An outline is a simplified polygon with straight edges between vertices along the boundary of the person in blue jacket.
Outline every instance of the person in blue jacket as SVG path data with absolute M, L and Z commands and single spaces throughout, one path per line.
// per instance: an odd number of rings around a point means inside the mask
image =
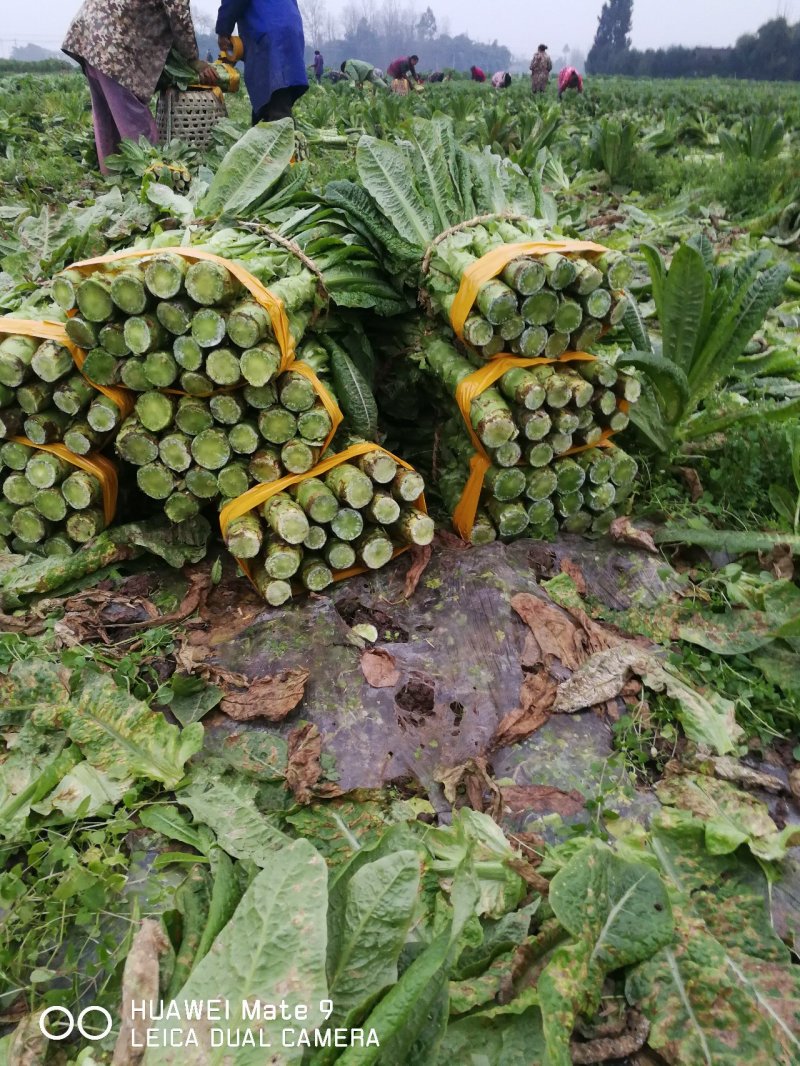
M 296 0 L 222 0 L 217 17 L 216 28 L 220 50 L 232 51 L 231 36 L 236 25 L 244 46 L 244 79 L 251 102 L 253 124 L 291 117 L 293 104 L 309 88 L 304 59 L 304 37 L 302 19 Z

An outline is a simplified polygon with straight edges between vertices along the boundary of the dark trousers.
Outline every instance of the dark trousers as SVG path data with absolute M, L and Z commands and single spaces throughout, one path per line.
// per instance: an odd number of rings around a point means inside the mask
M 291 88 L 282 88 L 275 91 L 268 102 L 256 112 L 253 112 L 252 121 L 253 125 L 262 122 L 269 122 L 292 117 L 292 108 L 296 95 Z

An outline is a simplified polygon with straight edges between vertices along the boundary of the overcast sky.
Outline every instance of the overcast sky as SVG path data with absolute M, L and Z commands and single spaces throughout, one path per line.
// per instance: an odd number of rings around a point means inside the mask
M 447 19 L 451 33 L 465 32 L 477 39 L 507 44 L 515 55 L 528 54 L 541 41 L 548 44 L 552 52 L 559 53 L 564 45 L 587 50 L 592 41 L 602 0 L 569 0 L 560 4 L 538 0 L 504 0 L 490 4 L 484 0 L 429 0 L 438 20 Z M 785 14 L 792 22 L 800 17 L 800 0 L 634 0 L 633 45 L 640 48 L 665 46 L 678 43 L 688 45 L 728 45 L 743 33 L 751 31 L 776 14 Z M 3 0 L 3 13 L 0 22 L 0 54 L 7 55 L 14 43 L 34 42 L 48 48 L 58 48 L 71 18 L 80 6 L 81 0 L 28 0 L 22 3 Z M 329 11 L 339 13 L 348 0 L 326 0 Z M 210 0 L 199 0 L 198 7 L 213 15 L 217 6 Z M 416 0 L 414 6 L 421 10 L 427 6 L 428 0 Z

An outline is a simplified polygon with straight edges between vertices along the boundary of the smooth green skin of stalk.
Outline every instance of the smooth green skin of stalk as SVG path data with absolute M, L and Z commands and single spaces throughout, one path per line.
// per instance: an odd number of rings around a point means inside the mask
M 125 461 L 138 466 L 143 466 L 156 460 L 159 452 L 159 444 L 157 439 L 140 425 L 136 419 L 128 419 L 124 424 L 117 436 L 115 446 L 118 455 Z
M 522 435 L 526 440 L 535 441 L 542 440 L 550 432 L 552 423 L 550 415 L 544 408 L 533 411 L 519 411 L 517 418 Z
M 149 316 L 134 316 L 126 319 L 124 327 L 124 339 L 133 354 L 144 355 L 153 350 L 164 347 L 169 341 L 168 335 L 156 318 Z
M 263 543 L 263 528 L 257 515 L 249 513 L 231 521 L 225 533 L 225 544 L 229 551 L 237 558 L 247 559 L 254 558 L 260 553 Z
M 271 541 L 268 545 L 264 555 L 264 568 L 267 574 L 273 579 L 286 580 L 295 575 L 300 568 L 303 560 L 303 552 L 302 547 L 288 544 L 277 541 Z
M 245 493 L 251 485 L 246 466 L 240 463 L 231 463 L 223 468 L 217 475 L 219 490 L 226 497 L 235 498 Z
M 88 321 L 95 323 L 105 322 L 112 318 L 115 310 L 110 291 L 110 281 L 98 273 L 83 280 L 78 287 L 76 297 L 77 304 L 82 317 Z
M 273 380 L 280 368 L 281 360 L 279 349 L 265 346 L 263 347 L 251 347 L 242 353 L 240 359 L 241 373 L 245 380 L 254 387 L 263 387 Z
M 348 542 L 356 540 L 361 534 L 363 530 L 363 518 L 359 511 L 349 508 L 341 508 L 331 521 L 331 529 L 335 536 L 340 540 Z
M 28 384 L 20 386 L 16 391 L 16 400 L 19 407 L 28 415 L 39 413 L 47 409 L 53 401 L 54 390 L 51 386 L 43 382 L 34 381 Z
M 208 376 L 203 373 L 188 371 L 184 371 L 181 375 L 179 382 L 180 389 L 184 392 L 191 396 L 201 397 L 205 397 L 214 391 L 214 384 Z
M 580 511 L 576 513 L 565 517 L 562 522 L 562 527 L 565 532 L 580 534 L 587 532 L 592 523 L 591 515 L 584 511 Z
M 86 423 L 72 424 L 64 434 L 63 441 L 64 446 L 74 454 L 79 455 L 88 455 L 99 442 L 99 435 Z
M 315 478 L 308 478 L 293 487 L 293 494 L 297 502 L 312 521 L 319 523 L 329 523 L 339 511 L 339 504 L 336 497 L 321 479 Z
M 52 536 L 48 537 L 44 543 L 44 551 L 46 556 L 51 557 L 66 557 L 74 554 L 74 547 L 66 534 L 61 533 L 57 533 Z
M 599 319 L 603 319 L 610 310 L 612 303 L 612 298 L 608 290 L 599 288 L 584 298 L 583 305 L 587 314 L 593 318 Z
M 283 444 L 295 437 L 297 426 L 295 414 L 280 406 L 276 406 L 259 412 L 258 419 L 259 431 L 263 439 L 273 444 Z
M 563 300 L 560 304 L 553 321 L 553 325 L 556 331 L 564 333 L 570 333 L 575 330 L 580 326 L 583 319 L 583 311 L 579 303 L 569 300 Z
M 39 490 L 34 498 L 33 506 L 42 517 L 50 521 L 58 522 L 64 519 L 67 513 L 67 504 L 59 488 L 53 487 Z
M 105 527 L 105 522 L 103 514 L 99 509 L 88 509 L 70 515 L 66 521 L 66 532 L 73 541 L 80 544 L 86 543 L 102 531 Z
M 49 411 L 33 415 L 27 418 L 24 423 L 25 436 L 34 444 L 41 445 L 60 440 L 69 422 L 68 416 L 54 409 Z
M 186 488 L 194 495 L 201 499 L 213 499 L 219 495 L 217 477 L 212 471 L 199 467 L 194 467 L 186 472 L 185 479 Z
M 173 343 L 173 354 L 179 366 L 186 371 L 197 371 L 203 366 L 204 356 L 202 349 L 192 337 L 177 337 Z
M 159 443 L 158 452 L 161 462 L 171 470 L 179 473 L 188 469 L 192 463 L 191 440 L 189 436 L 178 433 L 172 433 L 162 438 Z
M 171 471 L 159 461 L 137 468 L 137 483 L 142 492 L 154 499 L 166 499 L 173 491 L 175 487 L 175 480 Z
M 278 381 L 278 392 L 281 404 L 289 410 L 295 413 L 306 411 L 313 407 L 316 399 L 316 394 L 310 381 L 301 375 L 290 371 L 282 375 Z
M 321 526 L 314 525 L 309 527 L 309 532 L 303 543 L 304 548 L 313 551 L 319 551 L 323 549 L 327 542 L 328 536 L 326 530 Z
M 557 295 L 549 289 L 545 289 L 525 299 L 521 306 L 520 311 L 525 321 L 532 325 L 544 326 L 553 320 L 560 304 Z
M 0 384 L 0 407 L 8 407 L 14 402 L 14 389 L 6 385 Z
M 239 287 L 238 283 L 224 266 L 208 261 L 199 261 L 194 263 L 188 268 L 184 281 L 185 288 L 190 297 L 197 303 L 206 306 L 217 305 L 226 302 L 235 295 Z
M 380 525 L 387 526 L 395 522 L 399 519 L 401 512 L 400 504 L 388 492 L 376 492 L 365 511 L 367 519 Z
M 99 502 L 102 494 L 100 484 L 94 476 L 85 471 L 77 470 L 66 478 L 61 485 L 61 492 L 69 506 L 75 510 L 83 510 Z
M 30 366 L 30 360 L 21 359 L 16 356 L 5 353 L 0 353 L 0 384 L 10 388 L 16 388 L 33 375 Z
M 586 476 L 585 472 L 580 464 L 569 458 L 557 460 L 553 467 L 557 480 L 557 492 L 562 493 L 569 493 L 579 490 L 583 486 Z
M 355 565 L 356 559 L 356 553 L 351 544 L 340 540 L 331 540 L 327 545 L 324 552 L 324 556 L 329 566 L 335 571 L 340 571 L 348 569 Z
M 484 487 L 495 499 L 505 502 L 516 499 L 524 492 L 526 484 L 525 474 L 521 468 L 517 467 L 503 468 L 491 467 L 487 470 L 484 480 Z
M 239 395 L 235 393 L 224 393 L 210 397 L 208 401 L 209 409 L 216 422 L 229 426 L 237 426 L 248 412 L 246 406 L 242 401 Z
M 122 271 L 111 280 L 111 297 L 114 304 L 124 313 L 130 315 L 139 315 L 146 309 L 148 302 L 148 293 L 144 284 L 143 276 L 137 270 Z
M 99 342 L 97 329 L 90 323 L 80 317 L 76 316 L 68 319 L 64 327 L 68 337 L 77 345 L 85 350 L 89 350 L 97 346 Z
M 219 348 L 209 353 L 206 359 L 205 372 L 215 384 L 224 387 L 237 385 L 242 379 L 239 358 L 231 349 Z
M 3 444 L 0 448 L 0 461 L 3 466 L 15 471 L 24 471 L 31 457 L 37 453 L 27 445 L 11 441 Z
M 552 446 L 548 442 L 545 441 L 532 444 L 526 451 L 525 458 L 528 465 L 536 469 L 545 467 L 552 461 L 554 453 Z
M 537 527 L 549 521 L 554 515 L 555 509 L 552 500 L 548 498 L 538 500 L 534 500 L 528 507 L 528 514 L 530 525 Z
M 285 443 L 281 450 L 281 461 L 288 472 L 292 474 L 304 473 L 312 469 L 316 461 L 316 456 L 314 450 L 302 440 L 296 438 Z
M 174 253 L 164 253 L 147 262 L 144 273 L 146 286 L 152 295 L 162 300 L 169 300 L 178 295 L 183 287 L 183 281 L 187 268 L 186 260 Z
M 58 384 L 53 393 L 53 402 L 57 409 L 71 416 L 79 414 L 87 405 L 96 393 L 80 374 L 74 374 Z
M 231 427 L 228 433 L 228 440 L 233 452 L 242 455 L 251 455 L 257 451 L 260 439 L 256 425 L 251 422 L 243 422 Z
M 496 449 L 491 450 L 489 454 L 492 461 L 495 466 L 507 468 L 518 465 L 522 459 L 522 447 L 516 440 L 507 443 Z
M 82 371 L 89 380 L 101 385 L 109 385 L 117 383 L 120 365 L 117 358 L 101 348 L 95 348 L 88 353 L 84 362 Z
M 266 309 L 256 302 L 251 300 L 247 300 L 233 308 L 228 317 L 227 328 L 228 336 L 239 347 L 245 349 L 254 347 L 266 336 L 270 329 L 270 321 Z
M 191 397 L 182 397 L 179 402 L 174 417 L 175 423 L 180 431 L 188 435 L 193 436 L 202 431 L 211 428 L 214 422 L 209 406 L 201 400 Z
M 571 492 L 558 494 L 555 498 L 556 510 L 560 516 L 565 518 L 578 513 L 581 509 L 583 505 L 583 493 L 577 490 Z
M 357 543 L 357 556 L 360 562 L 369 569 L 379 569 L 387 564 L 393 556 L 394 548 L 391 541 L 381 529 L 374 529 L 363 535 Z
M 231 452 L 226 433 L 216 427 L 203 431 L 191 439 L 191 450 L 193 459 L 198 465 L 210 470 L 217 470 L 225 466 L 230 460 Z
M 174 301 L 160 301 L 156 307 L 156 316 L 161 325 L 172 335 L 177 337 L 185 335 L 191 328 L 193 311 L 190 304 L 186 301 L 172 300 Z
M 101 395 L 92 402 L 87 411 L 86 418 L 90 427 L 98 433 L 104 433 L 111 432 L 119 423 L 121 417 L 119 409 L 111 399 Z
M 308 411 L 300 413 L 297 417 L 297 429 L 298 435 L 308 442 L 321 443 L 327 438 L 332 428 L 332 423 L 327 411 L 321 405 L 314 407 Z
M 284 493 L 279 493 L 266 502 L 262 508 L 262 515 L 273 532 L 280 538 L 290 544 L 301 544 L 307 535 L 309 527 L 308 519 L 302 509 L 291 497 Z
M 301 571 L 300 576 L 301 581 L 305 588 L 314 592 L 320 592 L 329 586 L 333 581 L 333 576 L 328 566 L 320 559 L 309 559 L 304 565 Z
M 143 392 L 150 390 L 153 386 L 145 372 L 144 359 L 131 357 L 124 360 L 120 373 L 121 383 L 132 391 Z
M 160 350 L 148 353 L 144 360 L 143 369 L 144 376 L 153 388 L 167 388 L 173 385 L 179 374 L 179 367 L 171 352 L 166 350 Z
M 192 339 L 202 348 L 212 348 L 222 343 L 226 333 L 226 327 L 225 320 L 221 314 L 213 308 L 207 307 L 199 310 L 194 314 L 191 329 Z
M 79 271 L 73 270 L 65 270 L 53 278 L 52 285 L 52 291 L 53 297 L 62 310 L 66 312 L 73 310 L 76 305 L 77 286 L 84 280 Z
M 591 485 L 583 491 L 586 504 L 591 511 L 598 512 L 602 512 L 613 506 L 616 496 L 616 492 L 613 484 L 608 482 L 598 485 Z
M 186 521 L 196 516 L 200 510 L 200 502 L 192 493 L 178 491 L 171 494 L 164 503 L 164 512 L 169 520 L 176 523 Z
M 150 391 L 138 397 L 135 407 L 136 416 L 144 428 L 154 433 L 160 432 L 172 424 L 175 410 L 175 402 L 171 397 L 160 393 Z
M 49 528 L 45 519 L 31 507 L 23 506 L 14 515 L 11 522 L 12 532 L 22 540 L 34 544 L 40 543 L 49 533 Z
M 251 477 L 258 483 L 268 483 L 277 480 L 283 476 L 283 471 L 278 453 L 271 449 L 261 449 L 251 456 L 248 466 L 248 471 Z
M 70 350 L 54 341 L 50 340 L 41 344 L 31 359 L 31 367 L 36 375 L 43 381 L 53 383 L 74 369 L 74 364 Z
M 248 406 L 256 410 L 265 410 L 277 404 L 277 394 L 272 384 L 268 384 L 263 386 L 253 386 L 249 385 L 245 386 L 242 392 L 244 399 Z
M 49 488 L 62 481 L 70 469 L 69 465 L 58 457 L 50 453 L 34 453 L 29 460 L 25 469 L 26 478 L 38 489 Z
M 519 502 L 502 503 L 490 499 L 485 505 L 497 529 L 498 534 L 503 537 L 519 536 L 526 529 L 529 523 L 527 509 Z
M 535 502 L 548 498 L 555 492 L 557 485 L 557 476 L 552 467 L 545 466 L 538 469 L 530 469 L 526 476 L 525 496 Z

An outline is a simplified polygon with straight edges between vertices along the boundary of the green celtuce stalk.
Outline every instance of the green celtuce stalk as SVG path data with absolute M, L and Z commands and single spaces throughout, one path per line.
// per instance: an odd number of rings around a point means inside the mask
M 327 543 L 328 537 L 327 531 L 322 526 L 314 525 L 310 525 L 308 534 L 303 542 L 303 547 L 311 551 L 317 552 L 323 549 Z
M 158 460 L 137 468 L 137 483 L 141 491 L 151 499 L 164 500 L 171 494 L 175 487 L 175 479 L 171 470 Z
M 112 301 L 120 311 L 127 315 L 140 315 L 147 309 L 149 294 L 145 286 L 143 270 L 137 265 L 131 265 L 114 275 L 111 281 L 110 293 Z
M 170 300 L 179 295 L 183 288 L 184 278 L 189 265 L 187 260 L 175 253 L 162 253 L 148 260 L 144 272 L 146 286 L 152 295 L 161 300 Z
M 19 408 L 5 408 L 0 411 L 0 438 L 6 439 L 12 437 L 17 436 L 23 433 L 25 421 L 25 413 Z
M 201 349 L 213 348 L 221 344 L 226 335 L 226 322 L 224 316 L 212 307 L 205 307 L 196 311 L 193 316 L 191 330 L 191 337 Z
M 309 526 L 308 520 L 302 508 L 287 493 L 278 493 L 267 501 L 262 508 L 262 514 L 273 533 L 288 544 L 301 544 L 307 535 Z
M 302 481 L 292 489 L 293 496 L 312 522 L 326 524 L 331 522 L 339 510 L 339 503 L 337 498 L 327 485 L 321 479 L 312 477 Z
M 272 606 L 277 607 L 282 605 L 291 599 L 292 593 L 291 585 L 287 581 L 271 579 L 262 565 L 255 565 L 253 572 L 253 577 L 256 587 L 264 600 Z
M 186 489 L 199 499 L 208 500 L 216 498 L 219 492 L 216 473 L 200 466 L 195 466 L 186 471 L 184 479 Z
M 172 397 L 159 392 L 151 391 L 138 396 L 134 410 L 139 421 L 144 428 L 154 433 L 161 432 L 173 423 L 175 408 L 175 402 Z
M 200 501 L 191 493 L 185 490 L 175 490 L 164 502 L 164 513 L 170 521 L 177 523 L 187 521 L 196 516 L 200 510 Z
M 325 478 L 325 483 L 340 503 L 352 508 L 360 509 L 366 506 L 370 501 L 374 492 L 371 479 L 354 465 L 347 463 L 343 463 L 328 472 Z
M 160 461 L 171 470 L 177 473 L 181 473 L 187 470 L 192 463 L 191 442 L 193 438 L 181 433 L 170 433 L 160 439 L 158 446 L 158 452 Z
M 31 442 L 37 445 L 44 445 L 60 441 L 69 423 L 69 417 L 56 409 L 51 409 L 30 416 L 24 420 L 24 434 Z
M 297 432 L 304 440 L 321 443 L 328 437 L 332 429 L 332 423 L 331 418 L 324 406 L 320 403 L 315 404 L 312 408 L 297 415 Z
M 274 536 L 267 545 L 263 561 L 265 571 L 272 579 L 287 580 L 297 574 L 303 560 L 303 550 L 301 546 L 286 543 Z
M 61 483 L 61 491 L 66 502 L 72 510 L 84 510 L 99 504 L 102 497 L 102 492 L 100 484 L 95 476 L 83 470 L 75 470 Z
M 203 350 L 193 337 L 187 336 L 175 337 L 172 348 L 173 354 L 178 365 L 185 371 L 199 371 L 204 363 L 204 358 Z
M 210 261 L 200 260 L 189 267 L 184 278 L 185 289 L 190 297 L 197 303 L 204 306 L 217 306 L 229 303 L 242 291 L 242 286 L 225 266 Z
M 2 466 L 15 471 L 21 471 L 25 470 L 30 459 L 36 452 L 30 446 L 19 442 L 11 441 L 7 441 L 0 446 L 0 462 Z
M 156 307 L 156 316 L 159 322 L 168 333 L 177 338 L 185 335 L 191 330 L 193 312 L 193 308 L 189 300 L 179 299 L 160 301 Z
M 45 519 L 52 522 L 61 522 L 67 514 L 67 504 L 58 486 L 41 489 L 35 495 L 33 505 L 36 511 Z
M 68 312 L 76 308 L 77 289 L 84 278 L 78 270 L 70 269 L 61 272 L 53 278 L 52 287 L 53 298 L 63 311 Z
M 76 300 L 81 316 L 88 321 L 94 323 L 103 323 L 113 318 L 115 309 L 111 294 L 111 277 L 97 271 L 81 281 L 77 288 Z
M 247 492 L 250 487 L 251 483 L 246 464 L 239 462 L 232 462 L 221 469 L 217 475 L 217 481 L 220 493 L 226 498 L 236 498 Z
M 120 371 L 120 383 L 127 388 L 139 392 L 149 391 L 153 387 L 145 371 L 145 359 L 130 357 L 123 361 Z
M 85 350 L 89 350 L 99 345 L 99 331 L 97 327 L 80 316 L 75 316 L 68 319 L 64 328 L 69 339 L 75 344 Z
M 258 425 L 262 438 L 271 444 L 283 444 L 295 437 L 297 432 L 297 419 L 293 413 L 282 406 L 276 406 L 259 411 Z
M 236 426 L 247 416 L 247 407 L 239 393 L 232 392 L 218 394 L 209 398 L 208 407 L 215 421 L 226 426 Z
M 491 499 L 486 502 L 486 508 L 497 530 L 498 535 L 502 537 L 512 537 L 519 536 L 527 527 L 529 522 L 526 508 L 520 503 L 515 501 L 509 502 L 502 502 Z
M 522 494 L 525 489 L 526 481 L 524 471 L 519 467 L 502 468 L 498 467 L 491 467 L 487 470 L 484 480 L 484 488 L 496 499 L 502 501 L 508 501 L 516 499 Z
M 49 488 L 60 483 L 65 478 L 72 468 L 69 463 L 54 454 L 46 452 L 34 452 L 26 464 L 25 473 L 31 484 L 40 489 Z
M 115 401 L 104 395 L 99 395 L 93 399 L 86 412 L 86 420 L 91 428 L 98 434 L 111 433 L 121 422 L 121 412 Z
M 256 483 L 269 483 L 280 479 L 284 475 L 279 454 L 272 448 L 262 448 L 255 452 L 251 457 L 248 464 L 248 473 Z
M 84 410 L 95 395 L 95 391 L 81 374 L 75 373 L 63 379 L 56 385 L 52 395 L 53 404 L 57 409 L 70 416 L 76 416 Z
M 78 544 L 86 544 L 105 529 L 105 519 L 102 511 L 96 508 L 86 508 L 88 509 L 70 514 L 66 520 L 66 531 L 69 537 Z
M 37 544 L 44 540 L 49 534 L 51 528 L 48 523 L 34 507 L 28 506 L 22 506 L 15 513 L 11 522 L 12 533 L 21 540 L 28 543 Z
M 583 299 L 583 306 L 586 314 L 596 319 L 604 319 L 610 310 L 612 303 L 612 296 L 606 289 L 598 288 Z
M 224 536 L 226 547 L 235 558 L 250 559 L 257 557 L 262 550 L 263 542 L 263 526 L 255 512 L 249 512 L 231 521 L 226 530 Z
M 245 349 L 253 348 L 271 332 L 271 327 L 269 315 L 265 308 L 252 299 L 246 299 L 232 308 L 228 316 L 227 329 L 229 338 L 239 347 Z
M 363 517 L 358 510 L 346 507 L 339 510 L 330 523 L 332 531 L 337 538 L 343 541 L 352 542 L 360 536 L 364 527 Z
M 18 335 L 12 335 L 5 338 L 0 344 L 0 384 L 13 388 L 23 383 L 31 375 L 31 363 L 41 342 L 36 338 Z
M 317 456 L 316 450 L 299 438 L 295 438 L 283 444 L 280 454 L 282 463 L 288 473 L 293 474 L 307 473 L 315 464 Z
M 52 383 L 74 370 L 74 363 L 70 350 L 54 340 L 45 340 L 40 344 L 31 360 L 30 367 L 39 379 L 45 382 Z
M 378 491 L 374 495 L 364 512 L 366 519 L 379 525 L 388 526 L 400 519 L 401 509 L 400 504 L 390 493 Z
M 98 448 L 102 440 L 102 435 L 93 429 L 87 422 L 77 421 L 70 424 L 63 437 L 63 445 L 74 454 L 83 456 Z
M 144 377 L 150 387 L 157 389 L 168 388 L 174 384 L 179 375 L 179 367 L 171 351 L 167 350 L 156 350 L 148 353 L 144 359 L 142 369 Z
M 211 428 L 214 423 L 214 418 L 207 403 L 197 398 L 191 397 L 182 397 L 179 401 L 175 410 L 174 417 L 175 424 L 180 431 L 190 436 L 194 436 L 203 431 Z
M 515 368 L 506 372 L 499 380 L 499 389 L 508 401 L 532 411 L 541 407 L 545 400 L 546 394 L 544 384 L 546 377 L 536 372 L 551 368 L 540 367 L 532 369 Z
M 168 333 L 161 325 L 156 317 L 149 315 L 127 317 L 124 326 L 124 339 L 131 352 L 137 355 L 146 355 L 148 352 L 168 347 L 170 343 L 170 338 Z
M 223 467 L 230 461 L 231 451 L 227 436 L 221 428 L 213 427 L 199 433 L 191 439 L 191 451 L 193 459 L 197 465 L 209 470 L 217 470 Z
M 555 492 L 557 485 L 557 476 L 552 466 L 542 466 L 544 467 L 529 469 L 526 478 L 525 494 L 531 501 L 540 501 L 548 498 Z
M 358 561 L 369 569 L 379 569 L 390 561 L 394 553 L 394 547 L 391 540 L 383 529 L 376 527 L 364 533 L 356 544 L 356 553 Z
M 99 385 L 114 385 L 120 380 L 122 361 L 102 348 L 95 348 L 88 352 L 82 368 L 82 372 L 88 380 Z
M 332 572 L 322 558 L 308 557 L 301 568 L 300 577 L 301 582 L 306 589 L 313 592 L 320 592 L 329 586 L 333 581 Z
M 338 539 L 328 540 L 324 550 L 324 556 L 326 561 L 333 571 L 339 571 L 346 570 L 354 566 L 356 561 L 356 552 L 352 544 Z
M 422 511 L 411 507 L 402 508 L 401 515 L 397 522 L 392 526 L 392 530 L 403 543 L 423 546 L 431 543 L 435 532 L 435 527 L 432 519 Z
M 231 427 L 228 433 L 228 440 L 232 451 L 238 455 L 250 456 L 258 450 L 260 439 L 257 427 L 252 421 L 242 421 Z
M 251 386 L 260 387 L 266 385 L 274 379 L 280 370 L 281 362 L 280 352 L 276 345 L 266 344 L 257 347 L 253 346 L 242 352 L 240 359 L 240 367 L 242 376 Z
M 489 454 L 495 466 L 510 467 L 518 465 L 521 461 L 523 456 L 521 444 L 517 441 L 510 441 L 496 449 L 490 450 Z
M 136 417 L 132 416 L 125 420 L 120 429 L 115 442 L 115 449 L 121 459 L 136 466 L 143 466 L 156 460 L 159 453 L 159 443 L 154 434 L 146 429 Z
M 54 387 L 44 382 L 33 379 L 27 384 L 19 386 L 16 390 L 16 401 L 21 410 L 28 415 L 38 413 L 45 410 L 54 403 Z

